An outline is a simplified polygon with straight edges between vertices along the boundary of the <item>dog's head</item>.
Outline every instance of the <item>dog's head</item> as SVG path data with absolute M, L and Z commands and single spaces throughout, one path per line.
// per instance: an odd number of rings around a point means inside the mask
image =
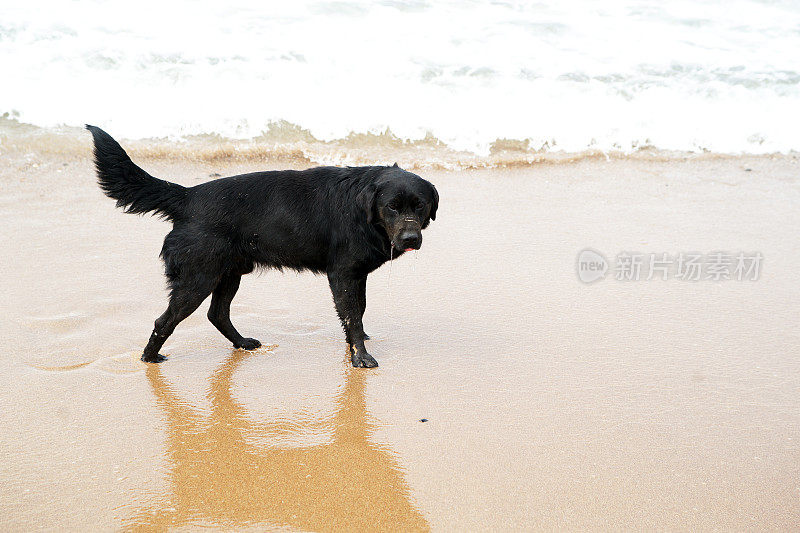
M 439 197 L 437 190 L 431 183 L 412 173 L 402 170 L 396 164 L 392 167 L 388 167 L 358 195 L 358 200 L 365 212 L 368 223 L 380 225 L 384 228 L 394 248 L 401 251 L 420 249 L 422 242 L 421 230 L 427 227 L 431 220 L 435 220 Z

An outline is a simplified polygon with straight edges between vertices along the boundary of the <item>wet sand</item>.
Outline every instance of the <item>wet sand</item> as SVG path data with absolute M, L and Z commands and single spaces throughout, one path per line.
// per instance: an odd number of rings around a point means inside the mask
M 4 285 L 0 331 L 4 369 L 0 376 L 0 528 L 4 530 L 192 530 L 201 526 L 225 530 L 315 530 L 738 529 L 788 530 L 800 525 L 800 244 L 800 163 L 793 157 L 694 158 L 687 160 L 591 160 L 508 169 L 420 172 L 436 184 L 442 197 L 438 218 L 426 232 L 422 250 L 387 265 L 369 278 L 366 325 L 378 370 L 351 370 L 325 279 L 306 274 L 268 272 L 246 277 L 233 306 L 233 322 L 244 335 L 259 338 L 266 346 L 254 353 L 235 351 L 205 318 L 208 303 L 178 327 L 163 349 L 170 361 L 150 367 L 137 358 L 166 302 L 159 251 L 168 223 L 121 213 L 96 187 L 88 158 L 11 152 L 0 155 L 0 268 Z M 580 283 L 575 272 L 576 253 L 589 246 L 612 257 L 619 252 L 761 251 L 765 259 L 759 281 L 657 281 Z M 265 168 L 265 164 L 138 160 L 153 175 L 188 185 L 222 175 Z

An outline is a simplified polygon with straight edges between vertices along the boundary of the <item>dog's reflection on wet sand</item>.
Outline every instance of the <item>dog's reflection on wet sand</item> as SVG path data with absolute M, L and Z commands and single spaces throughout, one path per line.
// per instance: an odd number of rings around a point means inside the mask
M 366 409 L 365 387 L 368 371 L 350 368 L 346 370 L 344 391 L 337 397 L 335 414 L 319 423 L 333 436 L 331 443 L 294 448 L 257 446 L 253 437 L 291 435 L 299 424 L 288 419 L 256 424 L 249 420 L 243 407 L 231 394 L 232 377 L 242 361 L 252 354 L 237 350 L 212 374 L 210 394 L 212 410 L 210 419 L 180 398 L 164 376 L 160 365 L 149 365 L 146 372 L 159 406 L 166 413 L 168 457 L 171 496 L 166 500 L 157 499 L 126 521 L 125 528 L 131 530 L 160 530 L 196 526 L 286 528 L 310 531 L 357 530 L 390 530 L 417 531 L 430 529 L 426 521 L 410 500 L 408 487 L 398 465 L 388 450 L 369 441 L 372 429 Z

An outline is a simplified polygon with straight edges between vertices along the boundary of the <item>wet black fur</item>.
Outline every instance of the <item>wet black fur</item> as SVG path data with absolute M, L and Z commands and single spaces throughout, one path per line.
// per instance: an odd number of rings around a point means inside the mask
M 252 272 L 256 266 L 327 274 L 337 312 L 343 325 L 353 365 L 365 368 L 378 365 L 365 348 L 362 318 L 366 305 L 366 276 L 406 248 L 420 248 L 422 240 L 421 232 L 436 215 L 438 194 L 434 186 L 418 176 L 397 167 L 321 167 L 300 171 L 259 172 L 219 179 L 189 188 L 153 177 L 134 164 L 117 142 L 100 128 L 87 126 L 93 137 L 95 163 L 100 188 L 129 213 L 155 213 L 173 222 L 173 228 L 165 239 L 161 253 L 170 290 L 169 308 L 155 322 L 155 327 L 141 359 L 150 363 L 165 360 L 158 352 L 178 323 L 190 315 L 209 295 L 213 295 L 208 317 L 218 330 L 238 348 L 256 349 L 261 342 L 241 336 L 230 321 L 230 304 L 238 288 L 241 276 Z

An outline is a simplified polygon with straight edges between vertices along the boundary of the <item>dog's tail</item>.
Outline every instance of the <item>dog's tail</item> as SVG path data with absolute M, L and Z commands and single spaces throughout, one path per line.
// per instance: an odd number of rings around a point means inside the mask
M 155 178 L 134 164 L 119 144 L 106 132 L 94 126 L 86 125 L 86 129 L 91 132 L 94 142 L 94 159 L 99 185 L 106 195 L 117 200 L 116 206 L 125 208 L 125 212 L 138 214 L 152 212 L 173 221 L 182 217 L 188 193 L 188 189 L 180 185 Z

